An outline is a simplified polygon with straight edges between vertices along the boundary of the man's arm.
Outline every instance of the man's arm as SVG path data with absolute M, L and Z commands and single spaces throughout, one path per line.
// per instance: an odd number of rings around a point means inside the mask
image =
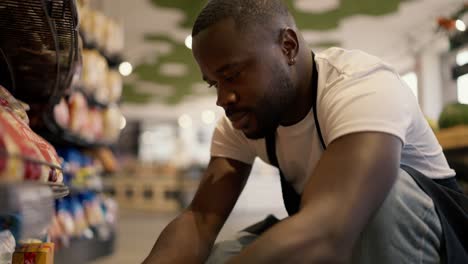
M 169 263 L 173 264 L 182 263 L 203 263 L 209 255 L 213 244 L 219 232 L 233 208 L 238 198 L 244 187 L 251 169 L 251 165 L 225 158 L 212 158 L 210 162 L 191 205 L 165 228 L 159 237 L 144 264 L 162 264 Z
M 331 143 L 323 154 L 316 168 L 305 186 L 302 198 L 300 211 L 295 215 L 277 224 L 230 262 L 233 263 L 349 263 L 353 247 L 365 226 L 383 202 L 394 183 L 398 172 L 402 142 L 396 137 L 388 134 L 373 132 L 363 132 L 346 135 L 337 139 Z

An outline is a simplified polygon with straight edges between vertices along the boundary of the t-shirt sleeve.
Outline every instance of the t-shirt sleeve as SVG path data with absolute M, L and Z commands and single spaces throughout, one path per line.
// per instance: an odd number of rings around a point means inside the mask
M 229 120 L 224 116 L 219 120 L 219 121 L 214 131 L 212 139 L 211 148 L 211 157 L 221 157 L 228 158 L 240 161 L 249 164 L 253 164 L 254 160 L 256 156 L 255 152 L 252 147 L 249 143 L 247 138 L 239 131 L 233 128 Z
M 413 114 L 417 101 L 409 88 L 395 72 L 385 68 L 381 68 L 360 76 L 346 76 L 345 74 L 341 80 L 325 87 L 318 103 L 318 113 L 319 122 L 326 144 L 330 143 L 336 139 L 347 134 L 359 132 L 381 132 L 390 134 L 398 137 L 405 145 L 407 131 L 410 127 Z

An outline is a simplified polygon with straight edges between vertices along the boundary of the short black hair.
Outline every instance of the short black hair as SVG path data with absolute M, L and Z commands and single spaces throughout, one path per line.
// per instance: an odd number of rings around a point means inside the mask
M 233 19 L 237 27 L 241 29 L 246 28 L 250 28 L 254 25 L 266 26 L 270 25 L 275 18 L 280 17 L 287 18 L 290 23 L 292 20 L 286 4 L 281 0 L 210 0 L 202 10 L 196 19 L 192 31 L 192 37 L 194 37 L 202 31 L 222 20 L 229 18 Z

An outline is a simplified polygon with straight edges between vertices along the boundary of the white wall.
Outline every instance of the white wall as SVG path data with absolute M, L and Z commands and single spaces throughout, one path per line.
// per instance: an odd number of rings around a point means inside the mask
M 449 48 L 447 39 L 444 37 L 440 37 L 422 49 L 415 55 L 416 59 L 416 64 L 415 69 L 418 76 L 418 90 L 419 94 L 418 97 L 420 104 L 422 110 L 426 116 L 432 119 L 437 120 L 442 109 L 446 102 L 450 92 L 447 88 L 443 76 L 448 70 L 446 66 L 443 62 L 443 54 L 447 53 Z

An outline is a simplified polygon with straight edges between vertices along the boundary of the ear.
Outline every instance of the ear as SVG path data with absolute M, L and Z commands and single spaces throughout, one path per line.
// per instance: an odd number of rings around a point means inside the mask
M 297 34 L 295 30 L 291 28 L 287 27 L 283 29 L 282 29 L 280 37 L 280 43 L 281 49 L 289 65 L 290 64 L 291 65 L 295 63 L 296 57 L 299 51 L 299 42 Z

